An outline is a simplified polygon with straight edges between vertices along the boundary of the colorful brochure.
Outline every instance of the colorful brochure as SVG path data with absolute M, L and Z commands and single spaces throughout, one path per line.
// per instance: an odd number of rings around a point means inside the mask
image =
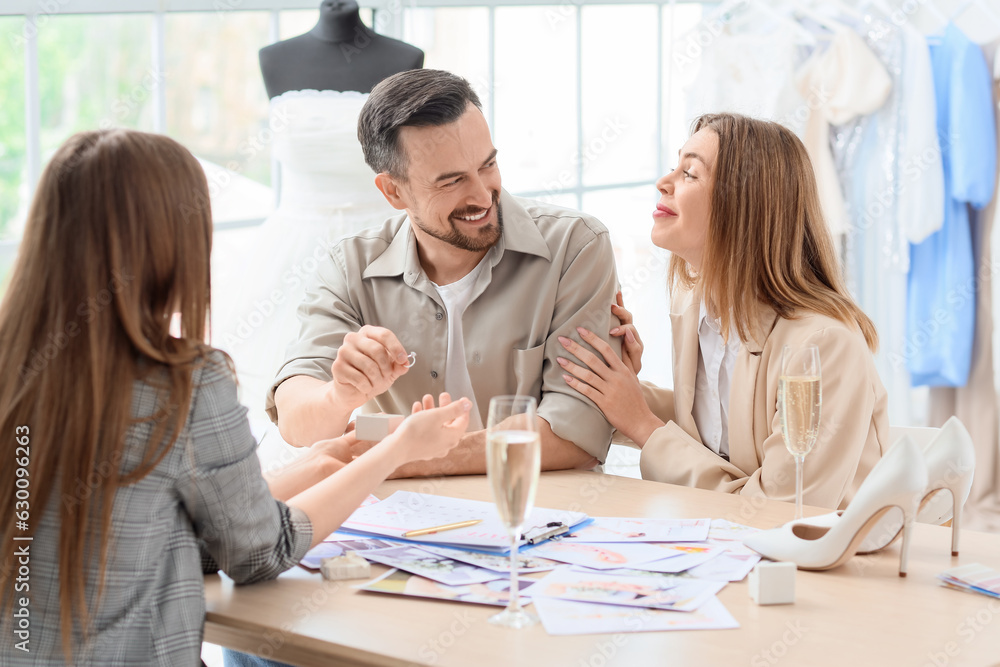
M 660 549 L 663 553 L 660 560 L 642 563 L 628 566 L 638 569 L 656 572 L 669 573 L 679 573 L 703 564 L 717 557 L 726 551 L 726 547 L 702 543 L 693 544 L 662 544 L 652 545 Z
M 658 544 L 632 543 L 604 543 L 588 544 L 561 540 L 546 542 L 532 549 L 527 553 L 549 559 L 596 569 L 611 569 L 625 567 L 637 567 L 650 561 L 658 561 L 670 555 L 679 556 L 680 552 L 668 554 Z
M 741 542 L 746 538 L 751 536 L 761 531 L 761 529 L 755 528 L 723 519 L 712 519 L 708 539 L 712 541 L 736 541 Z
M 575 601 L 689 612 L 698 608 L 725 586 L 725 582 L 713 582 L 691 579 L 670 581 L 655 577 L 623 577 L 596 572 L 588 573 L 560 568 L 550 573 L 535 583 L 528 592 L 533 598 L 550 597 Z
M 716 597 L 712 597 L 694 611 L 686 613 L 656 609 L 640 608 L 572 601 L 553 598 L 538 597 L 534 599 L 535 608 L 547 632 L 553 635 L 608 634 L 678 630 L 719 629 L 739 628 L 739 624 Z
M 339 556 L 351 551 L 362 551 L 374 549 L 383 549 L 398 546 L 398 543 L 369 538 L 363 538 L 338 531 L 333 533 L 307 553 L 299 563 L 303 567 L 316 570 L 320 569 L 322 559 Z
M 589 543 L 652 542 L 694 542 L 707 540 L 710 527 L 710 519 L 664 519 L 595 517 L 593 522 L 584 527 L 562 536 L 563 540 Z
M 971 563 L 946 570 L 937 576 L 947 587 L 978 593 L 1000 599 L 1000 571 L 991 568 L 978 563 Z
M 370 582 L 355 587 L 359 590 L 471 603 L 493 605 L 502 607 L 507 605 L 510 585 L 509 579 L 504 578 L 478 584 L 459 586 L 451 586 L 400 570 L 394 569 Z M 533 582 L 520 579 L 519 584 L 521 602 L 523 606 L 530 603 L 526 596 L 525 589 L 531 586 Z
M 406 544 L 385 549 L 371 550 L 359 552 L 365 559 L 426 577 L 447 585 L 461 585 L 481 583 L 503 578 L 504 574 L 456 561 L 448 557 L 429 552 L 417 546 Z
M 495 572 L 510 574 L 510 557 L 463 550 L 425 545 L 420 545 L 423 550 Z M 549 571 L 562 564 L 560 562 L 534 556 L 531 549 L 518 554 L 518 574 L 527 574 Z
M 393 495 L 382 501 L 356 510 L 341 527 L 341 531 L 362 535 L 505 554 L 510 552 L 510 538 L 496 511 L 494 503 L 403 491 L 396 491 Z M 535 508 L 529 516 L 523 528 L 523 533 L 533 533 L 552 525 L 562 524 L 572 529 L 589 519 L 585 513 L 541 508 Z M 433 533 L 407 539 L 404 533 L 472 520 L 479 521 L 476 525 Z M 526 544 L 522 536 L 519 546 Z

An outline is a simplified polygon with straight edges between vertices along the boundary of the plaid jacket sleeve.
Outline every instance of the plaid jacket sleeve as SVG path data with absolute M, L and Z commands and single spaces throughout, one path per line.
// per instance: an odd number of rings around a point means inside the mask
M 256 450 L 257 444 L 250 432 L 245 408 L 238 403 L 234 379 L 221 354 L 214 353 L 196 381 L 186 441 L 178 444 L 186 447 L 187 468 L 179 477 L 179 493 L 185 509 L 191 518 L 201 551 L 203 570 L 221 569 L 238 583 L 249 583 L 270 579 L 298 563 L 308 550 L 312 539 L 312 525 L 304 513 L 273 498 L 263 478 Z

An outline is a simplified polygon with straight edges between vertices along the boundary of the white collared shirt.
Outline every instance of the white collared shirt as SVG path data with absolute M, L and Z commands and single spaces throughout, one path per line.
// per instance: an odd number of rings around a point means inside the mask
M 472 400 L 473 408 L 470 412 L 468 431 L 482 430 L 483 426 L 466 360 L 463 325 L 463 316 L 471 300 L 473 288 L 489 254 L 487 254 L 467 275 L 455 282 L 445 285 L 441 285 L 431 282 L 438 292 L 446 308 L 448 316 L 448 337 L 445 387 L 454 401 L 463 396 Z
M 728 344 L 722 339 L 719 320 L 709 317 L 704 301 L 700 308 L 698 335 L 699 341 L 699 352 L 693 409 L 693 415 L 703 444 L 717 454 L 728 458 L 729 453 L 728 432 L 728 418 L 731 382 L 736 359 L 741 343 L 735 332 L 731 330 Z

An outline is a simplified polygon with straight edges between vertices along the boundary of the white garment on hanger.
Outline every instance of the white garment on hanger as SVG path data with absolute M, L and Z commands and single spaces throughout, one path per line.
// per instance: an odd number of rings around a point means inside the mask
M 891 89 L 891 79 L 879 60 L 857 34 L 848 28 L 842 27 L 836 31 L 828 48 L 821 53 L 814 53 L 795 76 L 800 95 L 811 102 L 803 141 L 813 164 L 823 213 L 833 234 L 846 233 L 849 224 L 843 196 L 829 144 L 829 124 L 844 124 L 857 116 L 872 113 L 884 103 Z
M 792 31 L 761 21 L 754 21 L 753 31 L 731 32 L 723 32 L 701 51 L 696 67 L 686 67 L 679 71 L 685 92 L 687 117 L 692 119 L 704 113 L 732 112 L 775 121 L 781 123 L 801 136 L 806 116 L 807 101 L 801 97 L 794 83 L 795 70 L 802 61 L 803 46 L 801 36 Z
M 909 24 L 901 27 L 904 45 L 902 73 L 901 74 L 905 108 L 899 157 L 900 171 L 900 189 L 898 195 L 898 213 L 901 229 L 910 243 L 919 243 L 941 228 L 944 220 L 944 175 L 941 149 L 937 133 L 936 103 L 933 74 L 926 38 Z

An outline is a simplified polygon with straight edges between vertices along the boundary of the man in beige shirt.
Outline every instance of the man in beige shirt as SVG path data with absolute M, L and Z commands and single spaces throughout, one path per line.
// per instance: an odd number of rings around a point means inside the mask
M 612 429 L 594 404 L 567 387 L 556 359 L 562 351 L 558 336 L 580 339 L 576 327 L 607 333 L 613 325 L 609 309 L 618 288 L 613 253 L 607 229 L 595 218 L 566 209 L 513 197 L 502 190 L 497 157 L 478 97 L 464 79 L 443 71 L 415 70 L 391 76 L 374 88 L 359 117 L 359 135 L 367 162 L 377 174 L 374 182 L 392 206 L 406 213 L 340 242 L 320 266 L 299 312 L 301 335 L 290 347 L 267 400 L 267 411 L 289 443 L 300 446 L 343 434 L 355 409 L 406 414 L 423 395 L 447 391 L 473 399 L 476 425 L 447 458 L 403 466 L 398 476 L 485 473 L 485 424 L 490 397 L 505 394 L 531 395 L 538 399 L 538 424 L 542 439 L 542 467 L 549 470 L 593 466 L 606 457 Z M 416 352 L 416 363 L 408 368 L 409 352 Z

